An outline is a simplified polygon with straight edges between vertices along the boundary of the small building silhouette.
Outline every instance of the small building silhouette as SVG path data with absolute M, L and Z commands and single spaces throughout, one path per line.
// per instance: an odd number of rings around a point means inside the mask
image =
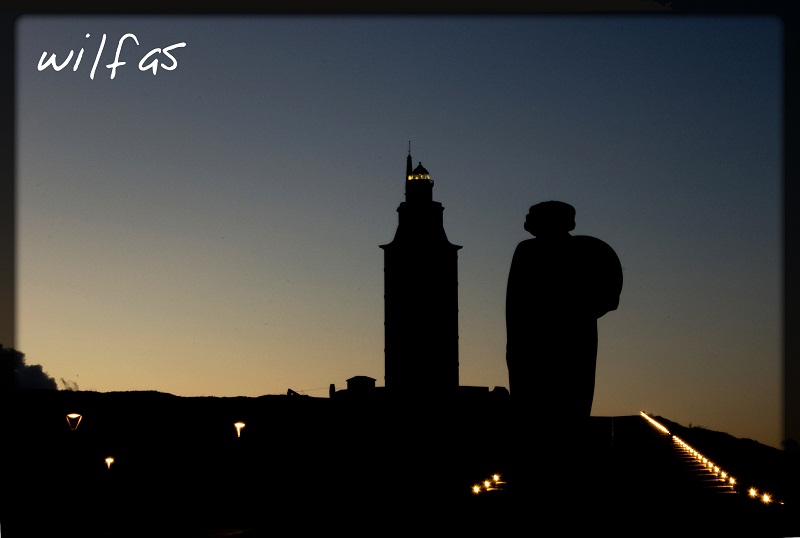
M 368 376 L 359 375 L 347 379 L 347 390 L 353 393 L 364 394 L 374 390 L 376 381 L 375 379 Z

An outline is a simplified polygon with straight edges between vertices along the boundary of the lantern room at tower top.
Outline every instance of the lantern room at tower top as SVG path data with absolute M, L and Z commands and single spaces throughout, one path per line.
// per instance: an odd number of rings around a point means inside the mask
M 407 157 L 406 176 L 406 182 L 405 193 L 407 202 L 416 203 L 428 203 L 432 202 L 432 194 L 433 182 L 427 169 L 423 167 L 420 161 L 418 166 L 412 170 L 412 157 L 411 159 L 410 149 Z
M 408 176 L 408 180 L 414 181 L 419 180 L 431 180 L 429 172 L 423 167 L 421 161 L 418 166 L 412 171 L 409 171 Z M 410 162 L 411 158 L 410 153 L 408 157 L 410 168 Z

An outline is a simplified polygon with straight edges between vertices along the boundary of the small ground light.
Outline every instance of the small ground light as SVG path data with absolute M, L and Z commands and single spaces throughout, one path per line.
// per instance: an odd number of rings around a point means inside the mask
M 76 413 L 71 413 L 65 416 L 70 430 L 76 430 L 79 425 L 83 415 Z
M 115 461 L 113 457 L 108 457 L 106 458 L 105 459 L 105 464 L 106 462 L 108 468 L 110 469 L 111 465 Z
M 484 480 L 482 484 L 477 484 L 471 487 L 474 494 L 478 494 L 484 491 L 494 491 L 502 489 L 501 485 L 506 483 L 500 480 L 500 474 L 494 474 L 491 479 Z
M 241 430 L 245 425 L 245 423 L 241 422 L 236 422 L 234 425 L 236 429 L 237 433 L 237 437 L 240 437 L 241 435 Z

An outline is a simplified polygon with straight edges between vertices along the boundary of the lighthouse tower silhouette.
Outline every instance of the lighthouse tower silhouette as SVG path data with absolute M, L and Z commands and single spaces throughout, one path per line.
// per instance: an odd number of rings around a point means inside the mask
M 384 250 L 385 310 L 385 389 L 388 397 L 400 399 L 429 399 L 448 398 L 455 395 L 459 386 L 457 252 L 463 247 L 449 243 L 443 225 L 443 205 L 432 198 L 433 181 L 421 162 L 412 171 L 412 159 L 409 145 L 405 178 L 405 201 L 398 206 L 398 225 L 393 241 L 379 247 Z

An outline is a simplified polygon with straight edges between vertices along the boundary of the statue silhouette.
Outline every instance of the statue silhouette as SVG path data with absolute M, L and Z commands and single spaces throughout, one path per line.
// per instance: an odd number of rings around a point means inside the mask
M 551 460 L 551 453 L 573 454 L 588 426 L 594 393 L 598 336 L 596 319 L 617 308 L 622 285 L 622 269 L 617 255 L 609 245 L 594 237 L 569 234 L 575 227 L 575 209 L 567 203 L 547 200 L 531 207 L 523 227 L 535 237 L 519 243 L 514 253 L 509 273 L 506 298 L 507 360 L 513 416 L 512 420 L 514 451 L 512 466 L 516 475 L 517 490 L 532 488 L 534 475 L 540 480 L 548 477 L 554 486 L 565 478 Z M 541 472 L 545 468 L 553 472 L 547 476 Z

